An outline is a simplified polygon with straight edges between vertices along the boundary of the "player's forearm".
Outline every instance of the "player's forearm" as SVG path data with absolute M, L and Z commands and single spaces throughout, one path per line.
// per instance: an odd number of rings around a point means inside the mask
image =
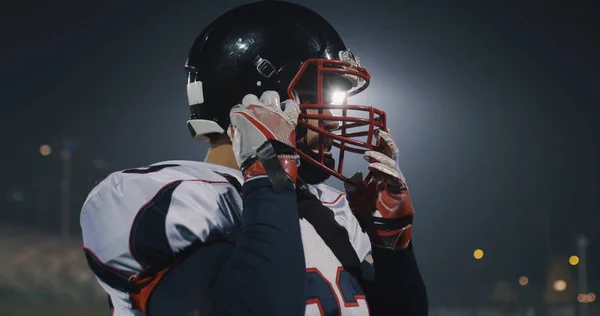
M 373 304 L 369 301 L 373 316 L 384 315 L 423 316 L 428 315 L 428 302 L 426 288 L 422 279 L 414 253 L 411 244 L 407 249 L 396 251 L 374 247 L 372 253 L 374 264 L 374 281 L 371 287 L 371 296 L 377 296 L 377 300 Z
M 226 307 L 234 315 L 303 315 L 305 306 L 304 296 L 305 276 L 304 252 L 302 246 L 295 190 L 290 180 L 282 193 L 275 193 L 268 179 L 264 178 L 247 181 L 243 187 L 244 208 L 242 220 L 242 229 L 239 241 L 228 266 L 220 278 L 220 288 L 243 294 L 235 299 L 243 303 Z

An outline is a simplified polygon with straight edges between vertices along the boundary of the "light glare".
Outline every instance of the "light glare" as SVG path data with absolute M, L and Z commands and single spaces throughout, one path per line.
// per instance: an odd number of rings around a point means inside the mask
M 334 105 L 345 105 L 347 101 L 347 95 L 345 92 L 341 91 L 337 91 L 332 94 L 331 104 Z

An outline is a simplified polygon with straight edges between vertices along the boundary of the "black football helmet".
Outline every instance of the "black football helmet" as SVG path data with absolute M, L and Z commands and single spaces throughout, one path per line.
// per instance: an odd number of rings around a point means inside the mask
M 386 129 L 385 113 L 372 107 L 347 104 L 346 98 L 367 89 L 371 75 L 361 67 L 359 61 L 346 47 L 336 30 L 320 15 L 302 6 L 284 1 L 260 1 L 236 7 L 222 15 L 205 28 L 191 47 L 185 67 L 188 75 L 187 93 L 191 112 L 188 127 L 194 138 L 201 141 L 208 141 L 212 136 L 224 133 L 230 124 L 229 117 L 230 109 L 241 101 L 246 94 L 253 94 L 259 96 L 266 90 L 278 91 L 282 98 L 296 99 L 302 111 L 296 133 L 298 139 L 302 139 L 308 128 L 334 141 L 332 145 L 339 148 L 338 167 L 333 158 L 323 153 L 328 149 L 321 143 L 318 154 L 298 144 L 298 152 L 302 160 L 299 174 L 306 182 L 315 183 L 323 181 L 333 175 L 346 182 L 352 182 L 342 174 L 344 155 L 346 151 L 360 153 L 375 148 L 375 133 L 377 129 Z M 332 131 L 323 127 L 323 120 L 340 121 L 339 128 Z M 342 113 L 335 116 L 324 113 L 327 108 Z M 342 92 L 341 102 L 333 102 L 336 94 Z M 350 111 L 360 114 L 349 117 Z M 320 122 L 314 126 L 308 120 Z

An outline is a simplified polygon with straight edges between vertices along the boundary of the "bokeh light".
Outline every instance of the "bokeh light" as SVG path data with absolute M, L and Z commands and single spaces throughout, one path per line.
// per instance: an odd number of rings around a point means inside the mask
M 569 264 L 573 266 L 576 266 L 579 262 L 580 260 L 578 256 L 577 256 L 574 255 L 569 258 Z
M 528 277 L 524 276 L 521 276 L 519 279 L 519 284 L 522 286 L 526 286 L 528 283 L 529 282 Z
M 12 195 L 13 200 L 16 202 L 20 202 L 24 200 L 24 195 L 22 191 L 14 191 Z
M 46 144 L 44 144 L 40 146 L 39 151 L 42 156 L 47 156 L 51 154 L 52 152 L 52 150 L 50 146 Z
M 553 289 L 558 292 L 562 292 L 566 290 L 567 286 L 567 285 L 566 281 L 562 280 L 555 280 L 553 284 Z

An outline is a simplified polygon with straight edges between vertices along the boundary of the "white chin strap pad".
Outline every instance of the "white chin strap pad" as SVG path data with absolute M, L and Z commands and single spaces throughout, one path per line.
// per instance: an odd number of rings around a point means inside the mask
M 195 119 L 193 120 L 188 120 L 187 123 L 189 127 L 193 130 L 194 135 L 194 139 L 203 142 L 209 142 L 209 138 L 205 135 L 215 133 L 221 134 L 225 132 L 217 123 L 211 120 Z
M 193 131 L 194 140 L 195 139 L 202 142 L 207 142 L 210 140 L 205 136 L 208 134 L 218 133 L 221 134 L 225 132 L 217 123 L 211 120 L 197 119 L 187 120 L 188 127 Z M 190 106 L 204 103 L 203 86 L 201 81 L 195 81 L 187 85 L 187 89 L 188 103 Z

